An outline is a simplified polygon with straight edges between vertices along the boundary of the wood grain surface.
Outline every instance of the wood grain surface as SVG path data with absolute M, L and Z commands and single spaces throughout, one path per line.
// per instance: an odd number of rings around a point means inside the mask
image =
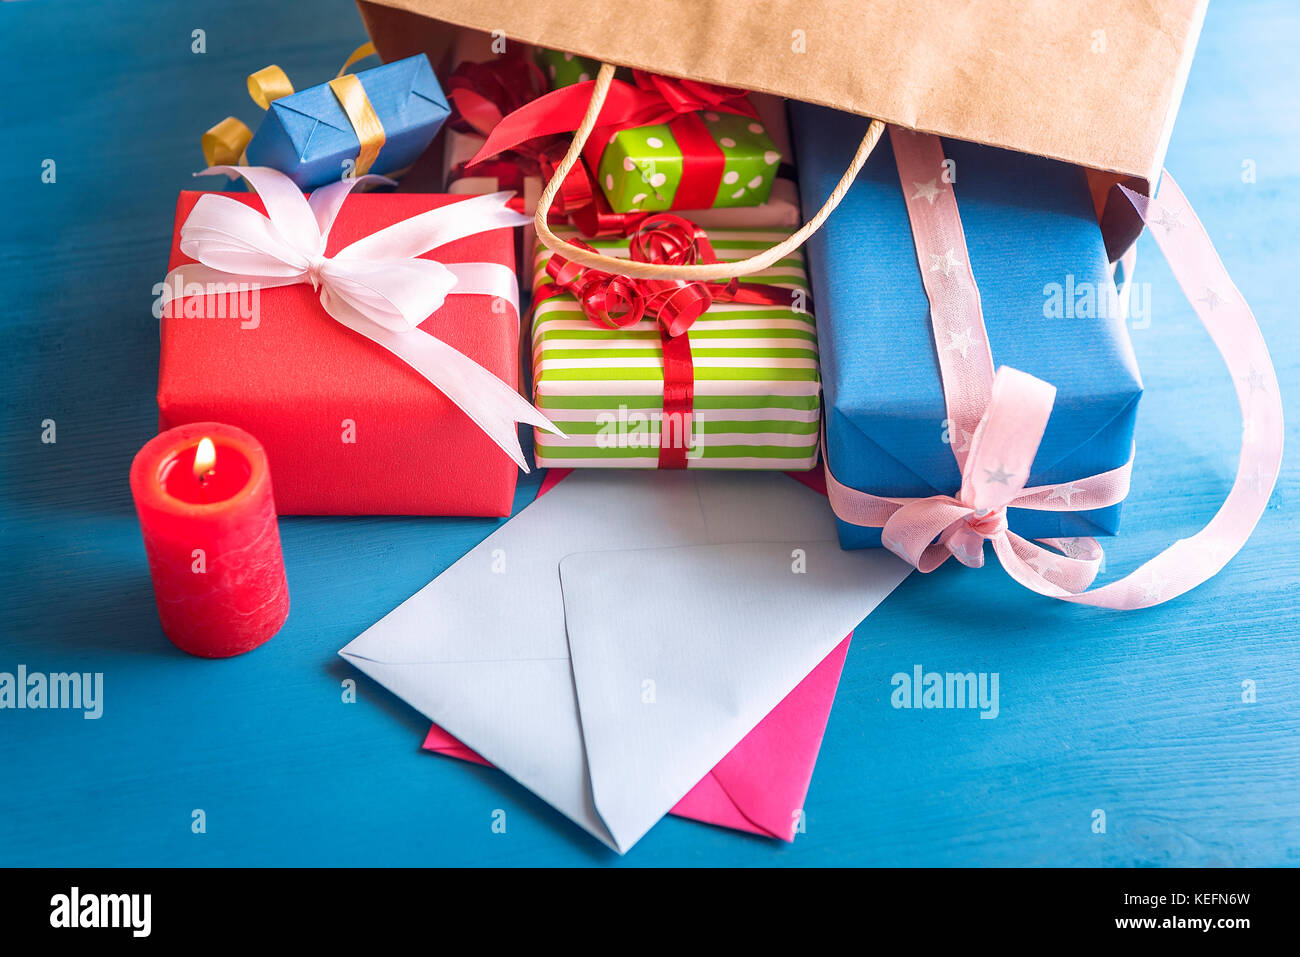
M 174 650 L 160 633 L 126 479 L 130 458 L 156 429 L 157 326 L 150 305 L 165 268 L 175 196 L 200 166 L 199 132 L 229 112 L 254 121 L 243 76 L 276 61 L 300 87 L 325 80 L 364 36 L 351 2 L 1 3 L 0 289 L 4 401 L 0 416 L 0 670 L 103 672 L 104 716 L 93 722 L 72 711 L 0 710 L 0 865 L 190 864 L 1283 865 L 1300 863 L 1300 612 L 1297 294 L 1300 10 L 1288 0 L 1217 0 L 1212 5 L 1167 159 L 1258 317 L 1273 351 L 1290 421 L 1284 475 L 1255 537 L 1221 575 L 1192 594 L 1150 611 L 1119 615 L 1055 603 L 1024 592 L 995 567 L 913 575 L 856 633 L 807 803 L 805 832 L 791 847 L 669 817 L 621 860 L 499 773 L 419 752 L 426 720 L 336 658 L 336 651 L 492 531 L 495 521 L 450 519 L 290 518 L 281 524 L 293 606 L 285 629 L 263 649 L 231 661 L 199 661 Z M 1125 571 L 1210 517 L 1231 480 L 1241 428 L 1226 373 L 1152 243 L 1142 239 L 1136 275 L 1152 308 L 1132 330 L 1145 381 L 1133 491 L 1118 540 L 1108 544 L 1109 576 Z M 894 710 L 889 678 L 918 664 L 929 670 L 998 672 L 1001 712 L 993 721 L 964 710 Z M 517 507 L 536 493 L 536 476 L 521 483 Z M 44 419 L 56 421 L 57 442 L 40 441 Z M 193 30 L 205 30 L 206 53 L 192 53 Z M 491 829 L 495 810 L 507 811 L 506 834 Z M 55 161 L 56 182 L 42 183 L 43 161 Z M 343 702 L 346 680 L 356 680 L 356 703 Z M 1094 833 L 1095 811 L 1105 811 L 1106 833 Z M 190 826 L 201 808 L 207 832 Z

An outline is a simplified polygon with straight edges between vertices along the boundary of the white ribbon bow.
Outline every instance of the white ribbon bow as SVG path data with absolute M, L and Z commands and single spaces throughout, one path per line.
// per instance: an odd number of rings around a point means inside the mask
M 329 257 L 325 253 L 329 232 L 350 189 L 362 182 L 390 182 L 382 177 L 368 176 L 331 183 L 305 197 L 287 176 L 272 168 L 216 166 L 197 175 L 220 173 L 242 176 L 262 199 L 267 215 L 229 197 L 214 193 L 202 195 L 181 228 L 180 249 L 197 262 L 180 266 L 168 273 L 163 305 L 198 285 L 242 283 L 267 288 L 308 282 L 319 291 L 321 305 L 331 318 L 389 350 L 439 389 L 526 472 L 528 468 L 519 444 L 515 422 L 523 422 L 560 435 L 560 430 L 503 381 L 449 345 L 418 328 L 452 293 L 497 296 L 519 308 L 516 274 L 504 264 L 486 262 L 445 264 L 419 256 L 455 240 L 494 229 L 524 225 L 531 219 L 505 207 L 510 191 L 480 196 L 427 211 L 366 236 Z

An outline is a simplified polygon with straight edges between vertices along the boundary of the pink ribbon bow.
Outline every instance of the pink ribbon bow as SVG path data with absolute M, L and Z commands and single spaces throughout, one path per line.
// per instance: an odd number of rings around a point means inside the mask
M 889 128 L 928 299 L 955 454 L 963 479 L 958 493 L 917 499 L 879 497 L 836 482 L 823 453 L 830 502 L 838 517 L 855 525 L 882 528 L 882 544 L 925 573 L 954 556 L 966 566 L 982 567 L 985 539 L 1010 576 L 1037 593 L 1067 601 L 1117 609 L 1149 607 L 1183 594 L 1216 574 L 1246 541 L 1262 515 L 1280 470 L 1283 436 L 1281 403 L 1271 359 L 1252 313 L 1231 280 L 1198 219 L 1168 172 L 1164 172 L 1158 201 L 1119 187 L 1152 233 L 1232 373 L 1245 426 L 1236 480 L 1226 500 L 1205 529 L 1174 544 L 1126 577 L 1088 592 L 1103 557 L 1099 544 L 1091 538 L 1027 540 L 1007 530 L 1006 508 L 1082 511 L 1118 503 L 1127 495 L 1131 462 L 1109 472 L 1051 486 L 1024 488 L 1055 399 L 1055 387 L 1023 372 L 1003 366 L 995 373 L 953 189 L 941 174 L 945 157 L 938 137 Z
M 916 499 L 866 496 L 840 484 L 827 471 L 828 489 L 840 517 L 854 524 L 882 528 L 882 544 L 925 573 L 934 570 L 951 556 L 972 568 L 984 565 L 983 541 L 989 540 L 1004 567 L 1021 566 L 1071 592 L 1086 590 L 1099 570 L 1102 553 L 1095 539 L 1042 539 L 1054 552 L 1008 530 L 1006 512 L 1009 507 L 1046 510 L 1096 509 L 1122 501 L 1129 488 L 1130 465 L 1065 485 L 1025 488 L 1025 483 L 1052 410 L 1056 390 L 1052 385 L 1018 370 L 1002 366 L 994 376 L 989 403 L 973 433 L 957 447 L 960 460 L 964 460 L 959 493 Z
M 418 327 L 442 306 L 448 294 L 475 294 L 497 297 L 518 307 L 517 277 L 508 266 L 498 263 L 441 263 L 421 255 L 455 240 L 490 230 L 526 224 L 530 219 L 507 208 L 510 192 L 485 195 L 430 210 L 362 238 L 331 256 L 325 255 L 329 233 L 348 194 L 359 182 L 391 182 L 375 175 L 339 181 L 317 189 L 308 199 L 286 175 L 268 167 L 218 167 L 202 172 L 243 176 L 261 199 L 267 215 L 229 197 L 210 192 L 199 199 L 181 229 L 180 251 L 198 262 L 179 266 L 167 275 L 164 305 L 170 300 L 237 283 L 266 288 L 307 283 L 319 291 L 321 307 L 331 318 L 388 350 L 440 390 L 525 471 L 529 470 L 518 441 L 516 422 L 523 422 L 559 434 L 559 430 L 510 386 L 454 348 Z

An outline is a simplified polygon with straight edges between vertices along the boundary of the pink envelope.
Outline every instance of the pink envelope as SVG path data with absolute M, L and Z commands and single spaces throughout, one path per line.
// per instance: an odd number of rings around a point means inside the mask
M 707 775 L 670 810 L 673 815 L 792 842 L 799 813 L 805 799 L 852 634 L 846 638 L 752 730 Z M 491 767 L 490 763 L 437 725 L 430 727 L 423 749 Z
M 791 842 L 807 792 L 851 638 L 851 633 L 810 673 L 693 788 L 670 810 L 673 815 Z M 422 746 L 425 750 L 488 766 L 489 762 L 437 725 L 432 726 Z M 812 473 L 787 473 L 824 494 L 824 479 L 819 471 Z M 539 498 L 572 470 L 554 470 L 547 474 L 538 493 Z

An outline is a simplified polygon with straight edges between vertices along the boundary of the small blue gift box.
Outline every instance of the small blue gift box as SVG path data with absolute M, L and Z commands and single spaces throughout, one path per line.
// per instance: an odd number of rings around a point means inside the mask
M 361 141 L 329 84 L 322 84 L 274 100 L 246 150 L 247 164 L 273 167 L 287 174 L 304 192 L 341 178 L 352 169 L 344 165 L 357 159 Z M 386 175 L 406 169 L 423 153 L 448 116 L 450 107 L 425 55 L 416 55 L 355 74 L 383 127 L 385 140 L 369 172 Z
M 1068 164 L 952 140 L 943 140 L 995 366 L 1011 366 L 1056 385 L 1057 399 L 1027 485 L 1060 484 L 1117 468 L 1131 458 L 1135 418 L 1142 387 L 1084 171 Z M 826 405 L 827 461 L 837 481 L 880 496 L 920 497 L 957 492 L 961 478 L 951 446 L 929 307 L 889 138 L 884 136 L 840 206 L 808 243 Z M 794 141 L 804 208 L 817 208 L 839 180 L 867 126 L 864 117 L 792 102 Z M 1120 505 L 1072 512 L 1008 509 L 1009 528 L 1028 538 L 1112 535 L 1117 531 Z M 880 547 L 880 530 L 839 523 L 844 548 Z

